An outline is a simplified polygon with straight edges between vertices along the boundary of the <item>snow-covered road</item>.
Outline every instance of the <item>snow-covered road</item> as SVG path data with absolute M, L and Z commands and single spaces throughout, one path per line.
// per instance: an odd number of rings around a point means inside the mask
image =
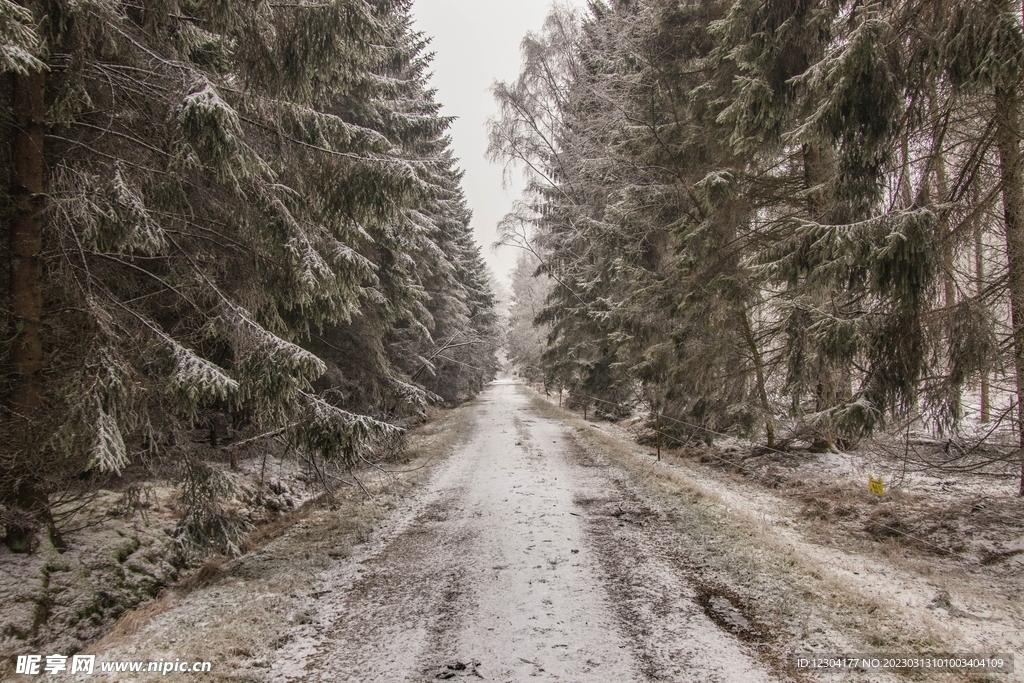
M 317 511 L 262 549 L 224 565 L 211 584 L 140 610 L 89 650 L 101 661 L 193 659 L 212 662 L 213 671 L 194 680 L 399 682 L 462 679 L 517 682 L 531 680 L 621 683 L 652 680 L 756 682 L 774 680 L 763 647 L 768 631 L 726 588 L 702 578 L 701 565 L 666 514 L 630 482 L 625 472 L 585 446 L 574 428 L 539 407 L 535 393 L 519 385 L 495 383 L 471 404 L 454 412 L 436 433 L 462 436 L 413 494 L 361 503 L 382 509 L 364 543 L 348 548 L 358 513 L 349 508 Z M 157 680 L 160 675 L 136 675 L 116 680 Z
M 324 573 L 324 591 L 309 618 L 271 664 L 269 678 L 335 681 L 413 681 L 468 677 L 499 681 L 547 680 L 624 682 L 650 679 L 753 682 L 769 679 L 743 643 L 707 618 L 683 564 L 675 561 L 656 514 L 629 495 L 605 468 L 590 466 L 570 431 L 533 408 L 523 388 L 497 383 L 476 401 L 474 433 L 454 453 L 396 525 L 367 556 Z

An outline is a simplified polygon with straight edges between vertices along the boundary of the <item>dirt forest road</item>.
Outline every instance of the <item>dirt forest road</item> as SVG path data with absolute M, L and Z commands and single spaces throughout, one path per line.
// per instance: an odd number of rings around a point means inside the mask
M 525 389 L 509 384 L 494 384 L 476 403 L 473 433 L 448 460 L 389 535 L 369 555 L 325 578 L 332 591 L 319 599 L 313 621 L 282 650 L 268 672 L 272 680 L 418 681 L 462 677 L 499 681 L 638 681 L 646 679 L 761 682 L 771 679 L 738 639 L 707 618 L 682 567 L 668 551 L 655 514 L 632 503 L 606 468 L 592 467 L 564 426 L 533 409 Z
M 1013 576 L 985 571 L 975 560 L 924 553 L 895 538 L 885 542 L 835 532 L 809 518 L 793 494 L 755 486 L 733 473 L 669 453 L 659 462 L 620 425 L 584 420 L 522 385 L 495 383 L 473 401 L 439 415 L 410 434 L 407 463 L 359 473 L 363 485 L 339 488 L 330 499 L 288 516 L 241 558 L 213 558 L 185 584 L 122 618 L 106 636 L 86 649 L 100 663 L 139 663 L 210 662 L 210 674 L 170 674 L 174 680 L 277 682 L 301 681 L 418 682 L 445 680 L 604 682 L 659 681 L 905 681 L 893 672 L 812 673 L 792 668 L 793 653 L 1014 653 L 1024 648 L 1024 609 Z M 119 681 L 170 680 L 160 674 L 108 671 L 96 679 Z M 964 674 L 911 673 L 912 680 L 960 681 Z M 1019 670 L 970 680 L 1024 681 Z

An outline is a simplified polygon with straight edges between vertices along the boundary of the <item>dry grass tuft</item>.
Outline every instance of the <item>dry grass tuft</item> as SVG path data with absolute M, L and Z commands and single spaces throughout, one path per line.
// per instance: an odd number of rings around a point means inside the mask
M 196 588 L 206 586 L 213 582 L 216 578 L 222 574 L 224 564 L 228 558 L 222 555 L 218 555 L 209 559 L 196 571 L 191 574 L 180 584 L 180 588 L 185 591 L 190 591 Z
M 272 540 L 280 536 L 299 521 L 308 517 L 312 509 L 322 500 L 318 498 L 308 502 L 297 510 L 276 516 L 259 525 L 257 529 L 248 535 L 239 546 L 243 555 L 256 551 Z
M 816 486 L 811 490 L 800 493 L 797 497 L 803 506 L 799 513 L 806 519 L 817 520 L 831 523 L 837 520 L 856 516 L 858 512 L 858 496 L 847 487 L 842 486 L 837 483 L 830 483 L 820 486 Z

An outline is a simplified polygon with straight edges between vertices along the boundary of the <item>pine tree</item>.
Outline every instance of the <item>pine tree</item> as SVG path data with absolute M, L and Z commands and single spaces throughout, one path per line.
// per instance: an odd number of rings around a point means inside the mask
M 764 432 L 770 447 L 783 398 L 794 422 L 787 439 L 806 438 L 825 448 L 847 445 L 888 423 L 923 418 L 939 430 L 956 430 L 963 416 L 962 396 L 968 384 L 987 381 L 1001 360 L 1001 318 L 1011 317 L 1014 213 L 1018 187 L 1020 14 L 1007 2 L 864 5 L 836 0 L 817 2 L 644 2 L 592 4 L 585 16 L 556 11 L 541 34 L 526 39 L 521 78 L 496 89 L 501 114 L 492 127 L 492 154 L 524 165 L 532 179 L 526 200 L 506 221 L 506 240 L 544 252 L 541 268 L 555 283 L 542 321 L 552 326 L 545 369 L 582 393 L 615 403 L 640 395 L 653 411 L 706 431 Z M 983 270 L 975 265 L 978 239 L 996 229 L 989 216 L 1001 206 L 1005 248 L 992 253 L 1010 269 L 1009 288 L 965 286 Z
M 940 44 L 944 67 L 953 86 L 969 93 L 980 91 L 988 98 L 992 123 L 991 135 L 998 157 L 998 189 L 1002 206 L 1002 237 L 1006 244 L 1007 284 L 1017 404 L 1016 416 L 1017 431 L 1024 445 L 1024 400 L 1024 258 L 1024 159 L 1021 152 L 1021 133 L 1022 117 L 1019 93 L 1024 75 L 1024 33 L 1021 25 L 1024 17 L 1012 2 L 993 0 L 989 2 L 968 3 L 951 9 Z M 1020 495 L 1024 497 L 1024 458 L 1021 462 Z
M 541 263 L 540 259 L 527 251 L 521 251 L 517 259 L 516 266 L 512 273 L 511 282 L 513 294 L 506 345 L 508 358 L 519 370 L 519 375 L 529 382 L 544 382 L 548 384 L 541 358 L 545 347 L 548 334 L 546 326 L 534 324 L 544 307 L 551 287 L 551 279 L 535 277 L 536 272 Z
M 48 494 L 85 469 L 119 472 L 141 454 L 172 456 L 180 433 L 219 413 L 255 432 L 280 432 L 310 456 L 352 467 L 379 439 L 391 439 L 396 431 L 385 419 L 419 410 L 428 395 L 398 369 L 385 344 L 390 330 L 408 319 L 426 328 L 425 290 L 413 255 L 438 248 L 437 268 L 452 268 L 468 254 L 465 243 L 449 254 L 415 220 L 439 190 L 432 176 L 451 165 L 443 132 L 447 125 L 425 85 L 424 39 L 411 31 L 407 2 L 343 0 L 296 4 L 176 2 L 136 5 L 57 2 L 32 7 L 33 17 L 5 2 L 0 19 L 4 35 L 4 67 L 45 89 L 45 143 L 46 195 L 31 190 L 43 235 L 42 325 L 38 344 L 5 345 L 7 407 L 15 411 L 28 400 L 24 380 L 40 363 L 39 408 L 26 417 L 33 427 L 5 441 L 3 506 L 38 516 Z M 213 500 L 183 520 L 182 542 L 220 533 L 222 549 L 237 541 L 238 526 L 210 523 Z M 181 468 L 191 500 L 224 494 L 211 464 L 190 457 Z M 5 97 L 4 117 L 38 117 L 40 98 Z M 25 185 L 16 175 L 28 155 L 15 144 L 4 159 L 7 185 Z M 32 337 L 31 314 L 8 306 L 7 328 Z M 462 220 L 464 207 L 442 206 L 440 213 Z M 465 300 L 486 309 L 489 301 L 467 291 Z M 448 175 L 448 191 L 456 193 L 457 177 Z

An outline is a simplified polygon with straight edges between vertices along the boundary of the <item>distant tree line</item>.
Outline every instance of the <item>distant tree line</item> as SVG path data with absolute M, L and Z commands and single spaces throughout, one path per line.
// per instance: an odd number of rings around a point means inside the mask
M 1014 0 L 855 2 L 846 0 L 625 0 L 591 3 L 584 12 L 556 8 L 541 31 L 524 39 L 522 74 L 494 89 L 500 112 L 491 125 L 491 155 L 526 170 L 530 182 L 526 197 L 504 221 L 504 240 L 531 251 L 514 280 L 521 299 L 527 270 L 534 270 L 548 286 L 546 306 L 535 319 L 548 333 L 544 349 L 526 343 L 517 360 L 542 367 L 545 381 L 618 405 L 638 395 L 655 411 L 705 433 L 741 433 L 783 446 L 775 425 L 784 418 L 796 434 L 822 448 L 843 447 L 884 426 L 921 418 L 945 434 L 957 430 L 965 419 L 1013 428 L 1024 445 L 1024 168 L 1021 149 L 1024 52 L 1021 3 Z
M 177 463 L 184 474 L 192 533 L 228 544 L 238 528 L 202 517 L 203 504 L 221 489 L 216 469 L 189 449 L 188 431 L 229 423 L 245 434 L 278 433 L 309 457 L 351 466 L 430 402 L 458 402 L 480 390 L 496 371 L 494 302 L 446 132 L 448 125 L 428 84 L 428 39 L 411 27 L 410 0 L 145 0 L 0 0 L 0 115 L 5 134 L 0 150 L 0 210 L 3 214 L 0 386 L 4 397 L 0 433 L 0 518 L 9 547 L 26 551 L 36 530 L 50 524 L 49 500 L 89 473 L 119 472 L 139 461 Z

